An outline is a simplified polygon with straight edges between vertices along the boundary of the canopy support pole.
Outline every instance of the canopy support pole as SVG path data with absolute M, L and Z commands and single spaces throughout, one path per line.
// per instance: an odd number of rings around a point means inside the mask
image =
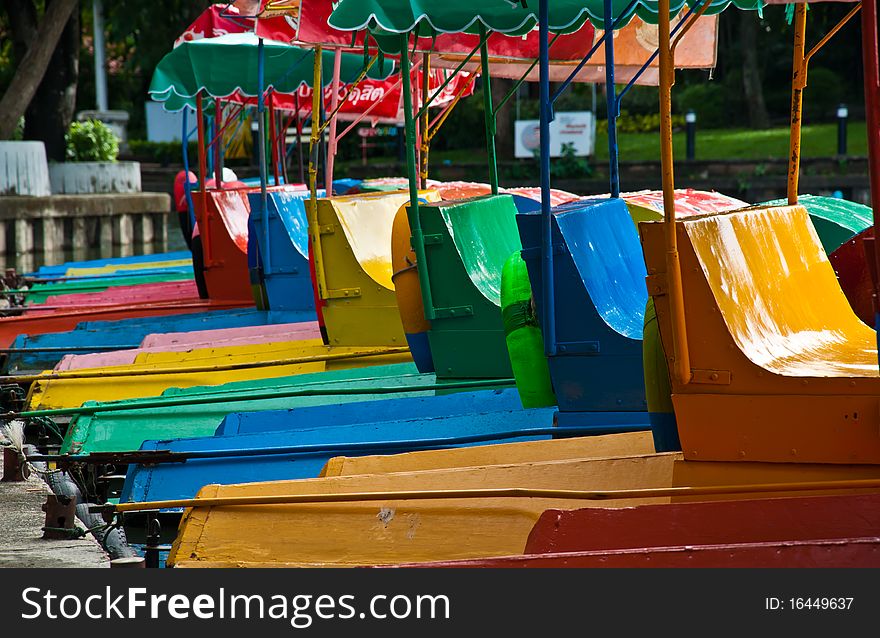
M 613 29 L 614 29 L 613 14 L 613 0 L 604 0 L 604 42 L 606 81 L 607 134 L 608 138 L 609 166 L 610 196 L 617 199 L 620 194 L 619 161 L 619 154 L 617 140 L 616 94 L 615 81 Z
M 499 185 L 496 152 L 495 146 L 496 120 L 492 100 L 490 68 L 488 50 L 488 38 L 485 25 L 481 22 L 479 23 L 481 66 L 483 96 L 485 119 L 485 129 L 491 191 L 493 195 L 497 195 L 499 191 Z
M 424 305 L 424 313 L 427 320 L 433 320 L 435 316 L 430 283 L 427 276 L 427 262 L 424 247 L 424 239 L 420 223 L 416 153 L 416 132 L 412 93 L 411 65 L 408 53 L 408 34 L 400 34 L 401 48 L 401 72 L 404 116 L 405 122 L 405 144 L 410 200 L 410 205 L 407 210 L 410 227 L 412 248 L 416 254 L 417 269 Z
M 223 186 L 222 171 L 222 159 L 221 155 L 222 139 L 222 129 L 223 127 L 221 102 L 218 98 L 214 98 L 214 126 L 216 138 L 213 143 L 213 151 L 214 175 L 216 188 L 222 190 Z
M 869 0 L 863 5 L 861 18 L 862 36 L 862 53 L 863 59 L 868 157 L 871 200 L 873 212 L 873 225 L 875 237 L 880 223 L 880 56 L 878 52 L 878 11 L 877 0 Z M 875 317 L 875 329 L 880 329 L 880 276 L 873 280 L 874 288 L 873 296 Z M 876 272 L 880 274 L 880 251 L 873 251 Z
M 321 121 L 322 103 L 322 63 L 323 51 L 321 45 L 316 45 L 314 52 L 314 66 L 312 98 L 312 115 L 309 156 L 309 182 L 310 198 L 307 209 L 309 233 L 314 261 L 318 299 L 326 299 L 326 283 L 324 270 L 317 211 L 318 199 L 317 195 L 318 161 L 322 145 L 320 141 L 322 133 Z
M 207 162 L 205 143 L 205 125 L 204 116 L 203 97 L 201 91 L 196 96 L 197 116 L 198 154 L 199 176 L 199 188 L 201 192 L 201 197 L 200 208 L 203 225 L 207 226 L 208 209 L 206 184 Z M 211 259 L 210 242 L 210 235 L 207 228 L 200 228 L 200 235 L 203 247 L 204 265 L 206 269 L 214 265 Z
M 798 2 L 795 6 L 794 27 L 794 40 L 792 82 L 790 125 L 790 142 L 789 163 L 787 183 L 787 197 L 789 206 L 798 203 L 798 185 L 799 177 L 803 90 L 806 84 L 805 80 L 806 70 L 804 63 L 805 53 L 806 5 Z
M 422 109 L 421 114 L 420 128 L 421 142 L 419 160 L 420 167 L 419 171 L 421 188 L 426 190 L 429 170 L 430 137 L 429 132 L 429 113 L 428 109 Z M 422 85 L 421 94 L 423 103 L 427 103 L 429 98 L 430 78 L 431 67 L 430 66 L 430 53 L 424 52 L 422 59 Z
M 671 45 L 670 22 L 670 0 L 658 0 L 658 18 L 660 59 L 659 63 L 660 87 L 659 93 L 661 126 L 661 165 L 665 224 L 667 280 L 673 330 L 673 342 L 672 346 L 674 379 L 679 383 L 685 385 L 691 381 L 691 372 L 686 328 L 680 260 L 677 247 L 671 108 L 671 89 L 674 82 L 674 59 Z
M 192 231 L 195 226 L 195 213 L 194 204 L 192 198 L 192 184 L 189 176 L 190 172 L 189 157 L 189 138 L 191 134 L 188 127 L 188 121 L 189 107 L 184 107 L 182 114 L 182 132 L 181 136 L 182 142 L 182 155 L 184 170 L 186 176 L 184 182 L 184 190 L 187 206 L 187 210 L 190 222 L 190 237 L 185 238 L 188 245 L 191 241 Z
M 339 95 L 341 82 L 340 78 L 341 74 L 342 50 L 337 48 L 334 52 L 334 62 L 331 89 L 330 111 L 334 115 L 331 120 L 329 126 L 329 136 L 327 161 L 325 169 L 325 188 L 328 196 L 332 195 L 332 185 L 334 177 L 334 166 L 337 149 L 338 140 L 337 135 L 337 119 L 335 115 L 339 106 Z
M 550 165 L 550 123 L 552 118 L 549 73 L 549 0 L 539 0 L 539 98 L 540 158 L 541 218 L 541 258 L 543 289 L 543 310 L 542 324 L 545 352 L 549 356 L 556 355 L 555 292 L 555 285 L 553 264 Z
M 267 208 L 267 182 L 268 178 L 266 145 L 265 114 L 266 107 L 265 100 L 265 57 L 264 40 L 260 37 L 258 47 L 258 136 L 260 180 L 260 200 L 263 242 L 263 250 L 266 262 L 263 266 L 264 274 L 268 275 L 272 272 L 271 263 L 270 240 L 269 224 Z
M 305 184 L 305 170 L 303 152 L 302 135 L 303 131 L 301 110 L 300 105 L 300 99 L 299 90 L 297 90 L 295 94 L 296 123 L 297 147 L 297 152 L 299 175 L 299 182 Z
M 270 90 L 268 93 L 268 115 L 269 137 L 270 138 L 268 155 L 271 166 L 274 186 L 279 186 L 278 146 L 278 131 L 274 98 L 274 91 Z

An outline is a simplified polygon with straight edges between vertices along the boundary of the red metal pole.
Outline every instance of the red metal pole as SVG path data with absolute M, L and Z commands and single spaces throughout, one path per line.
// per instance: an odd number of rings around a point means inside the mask
M 203 97 L 200 92 L 196 97 L 197 114 L 198 155 L 199 175 L 199 187 L 201 192 L 200 213 L 201 224 L 199 229 L 203 248 L 204 264 L 206 268 L 212 265 L 208 227 L 208 211 L 206 185 L 207 161 L 205 143 L 205 131 L 203 101 Z
M 862 25 L 862 44 L 866 113 L 871 201 L 874 213 L 875 231 L 880 217 L 880 64 L 878 52 L 878 0 L 868 0 L 863 2 L 861 19 Z

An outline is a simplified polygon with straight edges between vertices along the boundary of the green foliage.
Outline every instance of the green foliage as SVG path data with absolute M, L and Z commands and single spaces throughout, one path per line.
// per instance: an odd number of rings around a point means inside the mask
M 692 109 L 696 114 L 698 126 L 706 128 L 722 128 L 730 125 L 730 114 L 728 110 L 727 94 L 729 93 L 721 83 L 710 83 L 696 84 L 686 87 L 678 93 L 678 110 L 684 112 Z
M 84 122 L 76 122 L 72 123 L 65 137 L 67 145 L 67 160 L 77 162 L 93 161 L 102 162 L 115 162 L 119 153 L 119 139 L 112 130 L 103 123 L 97 120 L 88 120 Z
M 632 114 L 623 109 L 617 121 L 617 127 L 618 133 L 643 133 L 658 132 L 660 129 L 660 117 L 659 113 L 640 114 Z M 673 115 L 672 118 L 673 129 L 678 129 L 684 126 L 684 116 L 680 115 Z M 597 130 L 607 130 L 607 120 L 602 120 L 597 122 Z
M 180 142 L 154 142 L 143 140 L 130 140 L 128 144 L 130 154 L 142 161 L 155 162 L 165 166 L 172 164 L 178 164 L 182 163 L 182 146 Z M 196 142 L 190 142 L 188 148 L 191 167 L 196 162 L 198 146 Z
M 818 67 L 809 69 L 807 76 L 807 86 L 804 92 L 803 108 L 806 122 L 829 121 L 835 119 L 836 107 L 845 100 L 845 82 L 837 73 L 827 68 Z
M 11 139 L 14 141 L 19 141 L 23 140 L 25 123 L 25 119 L 22 115 L 19 120 L 13 133 Z
M 562 179 L 588 177 L 592 174 L 592 170 L 585 158 L 576 156 L 574 145 L 571 143 L 566 143 L 562 145 L 562 153 L 561 157 L 551 162 L 551 177 Z

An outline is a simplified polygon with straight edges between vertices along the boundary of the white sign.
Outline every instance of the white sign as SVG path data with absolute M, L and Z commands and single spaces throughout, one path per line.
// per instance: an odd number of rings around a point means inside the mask
M 572 144 L 576 156 L 590 156 L 594 154 L 595 138 L 595 121 L 592 111 L 577 111 L 573 112 L 557 112 L 554 119 L 550 125 L 550 157 L 562 157 L 562 147 L 566 144 Z M 539 120 L 517 120 L 515 124 L 515 158 L 530 158 L 538 155 L 540 143 Z
M 180 141 L 182 132 L 182 112 L 171 113 L 164 110 L 161 103 L 153 101 L 147 101 L 145 106 L 146 110 L 147 139 L 152 142 L 167 142 Z M 189 111 L 188 122 L 190 129 L 194 129 L 197 122 L 195 115 L 195 111 L 186 107 Z

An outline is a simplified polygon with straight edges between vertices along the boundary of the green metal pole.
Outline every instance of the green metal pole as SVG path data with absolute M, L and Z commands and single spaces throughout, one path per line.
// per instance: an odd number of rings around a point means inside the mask
M 413 110 L 411 71 L 410 60 L 408 54 L 408 34 L 401 34 L 401 74 L 404 105 L 406 157 L 410 196 L 410 205 L 407 210 L 410 227 L 412 247 L 416 254 L 417 268 L 423 301 L 425 318 L 430 321 L 435 318 L 431 289 L 427 274 L 427 265 L 424 240 L 420 223 L 418 189 L 418 178 L 416 160 L 416 143 L 415 120 Z
M 496 120 L 493 107 L 487 38 L 485 25 L 480 21 L 479 25 L 481 42 L 481 71 L 483 82 L 483 94 L 487 151 L 489 167 L 490 184 L 493 195 L 497 195 L 499 190 L 496 153 L 495 148 Z

